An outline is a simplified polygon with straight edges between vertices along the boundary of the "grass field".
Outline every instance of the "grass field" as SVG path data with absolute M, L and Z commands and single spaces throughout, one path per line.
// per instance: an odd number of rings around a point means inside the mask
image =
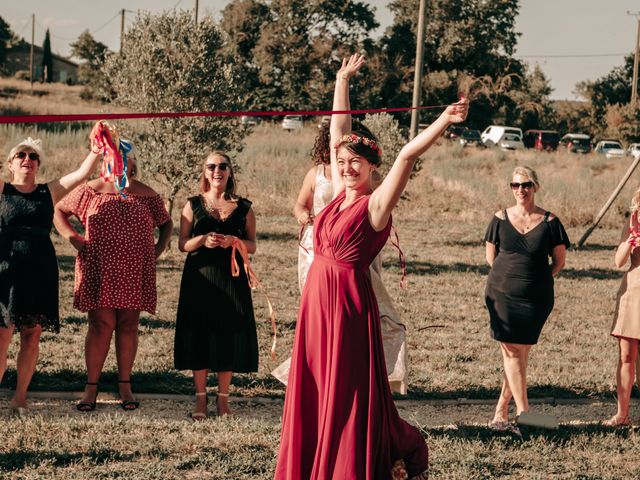
M 41 402 L 34 417 L 22 423 L 0 412 L 5 440 L 0 443 L 0 478 L 214 478 L 218 479 L 271 478 L 279 436 L 279 402 L 285 391 L 268 373 L 289 354 L 294 332 L 297 306 L 297 226 L 290 212 L 304 174 L 310 166 L 308 154 L 315 131 L 310 127 L 297 134 L 285 134 L 268 125 L 255 130 L 238 160 L 242 169 L 239 192 L 253 201 L 258 220 L 258 250 L 252 261 L 274 304 L 280 336 L 277 362 L 269 360 L 269 328 L 263 296 L 254 294 L 261 352 L 259 373 L 235 376 L 231 394 L 247 400 L 260 395 L 277 399 L 273 407 L 240 406 L 235 418 L 194 425 L 184 419 L 189 403 L 145 402 L 140 412 L 126 416 L 106 407 L 87 417 L 74 412 L 72 403 Z M 616 163 L 590 156 L 464 150 L 444 143 L 431 149 L 393 217 L 407 260 L 410 288 L 399 289 L 400 273 L 396 250 L 387 245 L 384 252 L 385 282 L 408 329 L 411 400 L 497 397 L 502 365 L 497 347 L 488 334 L 488 318 L 482 298 L 487 268 L 482 237 L 493 212 L 511 203 L 507 177 L 517 163 L 537 168 L 542 184 L 538 202 L 561 217 L 573 242 L 577 241 L 626 170 L 628 161 Z M 569 251 L 566 268 L 556 280 L 556 306 L 530 359 L 530 396 L 564 399 L 593 399 L 605 402 L 576 423 L 577 412 L 564 411 L 559 433 L 527 432 L 522 439 L 494 434 L 478 423 L 489 420 L 490 407 L 475 412 L 460 406 L 455 426 L 435 421 L 452 413 L 454 407 L 437 412 L 402 407 L 405 415 L 421 427 L 432 449 L 433 478 L 565 478 L 598 479 L 633 478 L 639 467 L 640 434 L 634 429 L 611 431 L 592 423 L 613 414 L 616 345 L 609 335 L 616 293 L 622 273 L 613 266 L 613 255 L 629 199 L 639 181 L 637 173 L 582 250 Z M 134 371 L 135 392 L 191 393 L 193 389 L 189 375 L 172 369 L 173 330 L 179 282 L 184 255 L 173 249 L 158 263 L 158 311 L 156 316 L 143 315 L 140 332 L 140 348 Z M 81 391 L 84 380 L 83 343 L 87 320 L 72 308 L 74 252 L 54 234 L 61 272 L 61 334 L 43 336 L 40 360 L 31 390 Z M 43 170 L 43 179 L 57 175 L 82 158 L 87 130 L 44 134 L 49 159 Z M 110 355 L 100 389 L 115 391 L 115 361 Z M 29 132 L 9 126 L 0 129 L 0 144 L 5 146 Z M 3 387 L 13 387 L 15 344 Z

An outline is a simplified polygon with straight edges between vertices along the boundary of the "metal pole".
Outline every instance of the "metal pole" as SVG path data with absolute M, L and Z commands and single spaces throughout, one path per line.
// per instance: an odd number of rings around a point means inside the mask
M 121 26 L 120 45 L 120 52 L 122 52 L 123 46 L 124 37 L 125 23 L 125 9 L 121 9 Z
M 633 76 L 632 85 L 631 102 L 634 103 L 637 101 L 638 77 L 638 67 L 640 52 L 640 12 L 633 13 L 628 10 L 626 14 L 636 16 L 638 22 L 637 29 L 637 36 L 636 41 L 634 61 Z
M 198 21 L 198 16 L 199 4 L 199 0 L 195 0 L 195 22 L 197 25 Z
M 421 100 L 424 59 L 425 19 L 426 15 L 426 6 L 427 0 L 420 0 L 419 10 L 418 25 L 416 40 L 416 53 L 413 91 L 411 120 L 410 137 L 412 139 L 417 135 L 419 124 L 419 112 L 417 108 L 420 104 Z
M 640 162 L 640 156 L 635 158 L 635 159 L 618 185 L 598 214 L 592 226 L 587 229 L 576 245 L 576 248 L 580 248 L 593 231 L 597 226 L 606 213 L 621 191 L 624 187 L 626 183 L 633 173 Z
M 33 80 L 34 76 L 33 72 L 34 68 L 34 52 L 35 30 L 35 14 L 32 14 L 32 31 L 30 51 L 30 76 L 31 90 L 31 94 L 33 94 Z

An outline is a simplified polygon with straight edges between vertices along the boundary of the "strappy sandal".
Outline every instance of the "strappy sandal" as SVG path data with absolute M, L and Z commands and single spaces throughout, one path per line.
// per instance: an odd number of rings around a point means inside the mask
M 631 427 L 632 423 L 629 416 L 622 416 L 615 415 L 607 420 L 601 422 L 601 425 L 607 427 Z
M 191 412 L 187 415 L 195 422 L 206 420 L 208 416 L 207 412 Z M 207 392 L 205 391 L 203 392 L 196 392 L 195 395 L 197 397 L 206 397 L 206 402 L 208 405 L 208 401 Z
M 90 402 L 88 401 L 81 401 L 76 404 L 76 409 L 81 412 L 90 412 L 96 410 L 98 392 L 96 388 L 96 394 L 94 400 Z M 99 382 L 86 382 L 86 385 L 93 386 L 97 386 Z
M 122 400 L 120 404 L 121 408 L 126 411 L 132 411 L 138 409 L 140 405 L 140 402 L 136 400 Z M 118 380 L 118 384 L 124 383 L 125 384 L 130 384 L 132 380 Z
M 229 397 L 229 393 L 222 393 L 218 392 L 217 395 L 216 402 L 217 414 L 219 417 L 230 416 L 231 414 L 230 410 L 229 408 L 229 412 L 220 414 L 220 409 L 218 405 L 218 399 L 223 398 L 227 399 Z

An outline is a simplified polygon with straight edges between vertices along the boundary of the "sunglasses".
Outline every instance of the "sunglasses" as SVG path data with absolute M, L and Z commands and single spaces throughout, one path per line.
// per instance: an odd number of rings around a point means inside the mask
M 39 161 L 40 159 L 39 154 L 34 152 L 30 152 L 28 153 L 24 151 L 19 151 L 21 152 L 17 152 L 14 156 L 14 158 L 19 158 L 17 159 L 23 160 L 28 157 L 31 161 Z
M 527 182 L 520 183 L 516 182 L 511 182 L 510 185 L 511 189 L 516 190 L 517 190 L 521 187 L 526 190 L 533 188 L 535 184 L 531 181 L 527 181 Z
M 226 171 L 230 164 L 226 163 L 221 163 L 217 164 L 213 163 L 209 163 L 207 164 L 206 165 L 206 169 L 212 172 L 217 168 L 221 171 Z

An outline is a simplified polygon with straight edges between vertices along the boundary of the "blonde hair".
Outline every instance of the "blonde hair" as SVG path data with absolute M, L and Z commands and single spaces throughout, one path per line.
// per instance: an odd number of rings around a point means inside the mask
M 540 186 L 537 173 L 530 167 L 526 166 L 516 166 L 512 174 L 511 178 L 517 175 L 524 176 L 530 179 L 534 184 L 536 188 L 539 188 Z
M 30 137 L 22 141 L 12 148 L 9 153 L 7 157 L 7 162 L 11 162 L 15 155 L 21 151 L 31 150 L 38 154 L 39 158 L 40 158 L 39 162 L 42 162 L 44 158 L 44 152 L 43 152 L 40 139 L 34 139 Z
M 228 167 L 230 174 L 227 181 L 227 185 L 225 189 L 224 196 L 225 200 L 233 200 L 237 199 L 236 190 L 237 185 L 231 159 L 229 155 L 221 151 L 216 150 L 209 153 L 205 158 L 202 164 L 202 170 L 199 181 L 201 194 L 209 191 L 211 187 L 206 177 L 205 172 L 207 160 L 215 156 L 219 156 L 223 158 L 229 166 Z

